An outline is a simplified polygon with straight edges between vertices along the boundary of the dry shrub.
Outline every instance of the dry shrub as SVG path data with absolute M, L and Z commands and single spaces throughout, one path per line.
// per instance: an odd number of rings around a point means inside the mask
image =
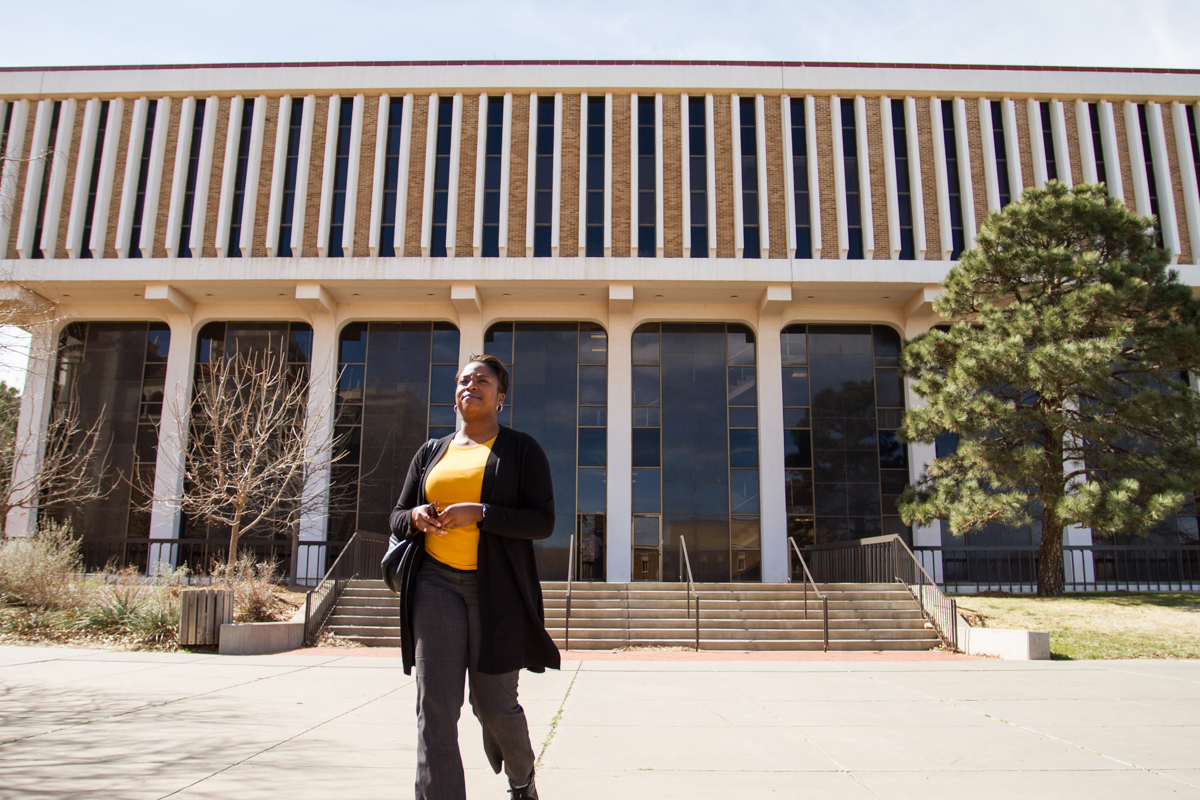
M 156 647 L 172 646 L 177 640 L 179 617 L 179 585 L 186 577 L 186 569 L 148 580 L 139 574 L 138 567 L 128 567 L 120 570 L 108 568 L 98 576 L 98 582 L 90 586 L 86 601 L 75 615 L 73 621 L 75 629 L 92 633 L 107 634 L 133 640 L 134 644 Z
M 39 610 L 61 610 L 73 608 L 80 602 L 74 579 L 82 567 L 79 541 L 74 537 L 69 523 L 56 523 L 51 521 L 43 524 L 32 537 L 6 537 L 0 545 L 0 601 Z
M 281 578 L 278 564 L 273 561 L 258 562 L 251 554 L 242 554 L 234 564 L 214 564 L 212 571 L 213 585 L 222 584 L 234 591 L 234 616 L 236 621 L 274 621 L 278 603 L 276 591 Z

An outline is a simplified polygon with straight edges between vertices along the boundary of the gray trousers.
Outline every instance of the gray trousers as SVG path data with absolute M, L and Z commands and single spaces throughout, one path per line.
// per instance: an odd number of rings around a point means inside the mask
M 469 681 L 471 706 L 483 729 L 483 748 L 495 773 L 503 768 L 512 783 L 522 785 L 533 771 L 535 758 L 530 742 L 526 718 L 517 696 L 519 670 L 497 675 L 480 673 L 477 669 L 481 636 L 476 573 L 456 570 L 427 556 L 417 576 L 413 615 L 417 680 L 418 750 L 415 800 L 466 800 L 464 773 L 458 743 L 458 725 L 464 694 L 464 682 Z

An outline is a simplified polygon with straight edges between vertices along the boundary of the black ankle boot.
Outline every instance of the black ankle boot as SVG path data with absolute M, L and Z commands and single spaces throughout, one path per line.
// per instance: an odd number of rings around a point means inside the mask
M 531 773 L 529 779 L 524 785 L 520 786 L 513 785 L 510 779 L 510 790 L 511 800 L 538 800 L 538 796 L 533 773 Z

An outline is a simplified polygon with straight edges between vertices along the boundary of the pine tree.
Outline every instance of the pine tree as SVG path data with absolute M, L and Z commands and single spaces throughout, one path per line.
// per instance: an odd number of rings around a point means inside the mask
M 942 433 L 959 434 L 958 452 L 935 459 L 922 479 L 901 498 L 901 513 L 908 524 L 944 519 L 956 536 L 993 521 L 1020 526 L 1040 514 L 1042 532 L 1037 594 L 1057 597 L 1064 589 L 1063 529 L 1074 524 L 1098 531 L 1142 531 L 1177 510 L 1200 483 L 1200 405 L 1186 374 L 1200 367 L 1200 303 L 1168 267 L 1169 255 L 1155 246 L 1151 220 L 1134 215 L 1101 186 L 1081 185 L 1071 189 L 1053 180 L 1043 190 L 1027 189 L 1021 200 L 987 217 L 973 249 L 949 273 L 933 309 L 953 323 L 948 330 L 934 329 L 905 346 L 901 366 L 913 379 L 913 391 L 927 403 L 908 412 L 899 435 L 906 441 L 931 442 Z

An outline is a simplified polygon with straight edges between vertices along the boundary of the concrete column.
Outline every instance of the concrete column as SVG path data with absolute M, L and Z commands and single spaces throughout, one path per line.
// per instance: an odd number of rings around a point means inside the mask
M 900 232 L 898 200 L 897 170 L 894 135 L 894 124 L 892 112 L 891 101 L 887 96 L 882 96 L 880 101 L 885 189 L 890 251 L 886 256 L 894 260 L 899 258 L 901 237 Z
M 976 223 L 974 205 L 973 182 L 971 170 L 968 128 L 965 107 L 965 101 L 961 98 L 955 98 L 953 103 L 956 137 L 956 143 L 964 234 L 964 250 L 973 249 L 976 235 Z
M 906 97 L 904 103 L 905 122 L 908 153 L 910 186 L 916 260 L 925 260 L 927 245 L 925 223 L 923 188 L 918 125 L 915 97 Z
M 604 224 L 603 243 L 605 256 L 611 256 L 612 242 L 612 203 L 613 199 L 612 184 L 613 167 L 612 156 L 614 143 L 613 114 L 613 97 L 611 92 L 605 94 L 605 137 L 606 145 L 604 157 Z
M 555 109 L 554 116 L 554 138 L 552 156 L 552 207 L 551 230 L 551 255 L 556 256 L 560 255 L 561 204 L 562 158 L 562 129 L 563 96 L 561 92 L 554 94 Z
M 1011 195 L 1014 202 L 1019 199 L 1024 190 L 1023 177 L 1019 147 L 1018 127 L 1015 114 L 1015 104 L 1013 100 L 1005 98 L 1002 102 L 1003 125 L 1005 141 L 1010 153 L 1007 160 Z
M 504 258 L 507 254 L 507 244 L 509 232 L 509 198 L 511 182 L 512 108 L 512 92 L 504 94 L 503 109 L 500 205 L 498 254 Z
M 91 99 L 86 102 L 74 183 L 73 193 L 70 204 L 65 247 L 68 258 L 77 258 L 79 254 L 79 240 L 82 234 L 82 225 L 85 212 L 92 164 L 95 152 L 100 104 L 99 99 Z M 0 102 L 0 113 L 4 105 Z
M 218 258 L 228 256 L 227 248 L 231 225 L 232 204 L 236 186 L 236 171 L 240 136 L 245 108 L 244 99 L 240 96 L 234 96 L 230 101 L 225 149 L 214 244 Z M 137 112 L 135 107 L 135 127 L 137 122 Z
M 692 224 L 690 202 L 691 191 L 690 170 L 690 119 L 689 96 L 685 93 L 680 95 L 681 161 L 681 182 L 683 241 L 683 252 L 684 258 L 691 258 L 692 237 L 691 230 Z
M 638 247 L 640 212 L 639 171 L 639 139 L 638 135 L 639 119 L 639 97 L 637 93 L 632 93 L 630 101 L 630 221 L 631 234 L 630 243 L 632 257 L 638 257 Z
M 304 239 L 309 180 L 316 100 L 314 95 L 305 96 L 303 103 L 300 146 L 298 155 L 296 184 L 294 198 L 290 245 L 294 258 L 303 255 L 302 244 Z
M 152 133 L 152 140 L 144 202 L 139 246 L 143 259 L 152 257 L 165 160 L 165 154 L 171 108 L 171 98 L 163 97 L 156 101 L 156 114 L 154 127 Z
M 1081 164 L 1081 172 L 1084 183 L 1093 184 L 1098 182 L 1098 173 L 1096 169 L 1095 154 L 1089 104 L 1082 100 L 1075 101 L 1076 115 Z
M 5 521 L 4 534 L 8 536 L 29 536 L 37 531 L 37 511 L 36 500 L 38 489 L 36 478 L 42 466 L 46 442 L 47 428 L 51 410 L 57 361 L 58 328 L 44 320 L 33 332 L 24 390 L 21 395 L 17 439 L 13 461 L 11 485 L 16 491 L 12 499 L 13 505 Z
M 277 125 L 271 184 L 268 209 L 267 228 L 265 235 L 265 247 L 268 257 L 277 256 L 277 247 L 280 229 L 287 155 L 288 138 L 290 131 L 292 100 L 291 95 L 285 95 L 279 99 L 277 114 Z
M 817 142 L 815 127 L 815 98 L 810 95 L 805 98 L 807 153 L 809 188 L 809 196 L 813 259 L 821 259 L 822 243 L 822 234 L 820 208 L 820 189 Z
M 47 161 L 52 160 L 47 157 L 54 101 L 48 99 L 39 101 L 36 114 L 31 145 L 28 158 L 23 200 L 19 209 L 13 208 L 10 212 L 19 219 L 19 224 L 16 245 L 18 258 L 31 258 L 36 244 L 33 240 L 36 227 L 36 220 L 43 178 Z
M 377 118 L 375 153 L 373 169 L 371 212 L 368 239 L 368 254 L 373 257 L 378 255 L 386 170 L 387 140 L 390 112 L 390 96 L 385 94 L 380 96 Z
M 872 260 L 874 256 L 874 235 L 873 206 L 871 193 L 870 156 L 865 105 L 865 99 L 861 96 L 856 96 L 854 106 L 855 110 L 857 158 L 861 216 L 863 236 L 863 256 L 865 260 Z
M 580 99 L 580 104 L 579 173 L 579 187 L 578 191 L 579 205 L 578 238 L 578 251 L 575 255 L 583 257 L 586 253 L 586 239 L 587 175 L 588 153 L 588 93 L 582 92 Z M 477 202 L 480 212 L 477 216 L 481 216 L 482 202 L 480 190 L 477 194 Z M 482 156 L 477 174 L 482 175 L 483 169 Z M 482 131 L 480 137 L 480 142 L 484 141 Z M 483 147 L 481 143 L 479 152 L 483 153 Z M 482 115 L 481 111 L 481 130 L 483 130 Z M 685 240 L 687 235 L 685 231 Z
M 352 112 L 351 137 L 349 151 L 342 234 L 342 245 L 345 258 L 353 257 L 357 210 L 358 185 L 360 174 L 364 97 L 361 93 L 352 99 Z
M 458 314 L 458 324 L 460 335 L 460 343 L 459 364 L 460 368 L 466 366 L 470 355 L 484 353 L 483 307 L 481 299 L 475 285 L 470 283 L 453 283 L 451 287 L 451 299 Z
M 705 112 L 706 116 L 706 139 L 707 199 L 709 258 L 716 258 L 716 200 L 715 177 L 715 144 L 714 99 L 712 94 L 706 94 Z
M 1116 135 L 1114 115 L 1112 104 L 1107 101 L 1101 101 L 1098 105 L 1099 117 L 1101 129 L 1101 137 L 1107 182 L 1110 196 L 1116 199 L 1124 200 L 1123 180 L 1120 164 L 1120 154 Z
M 1058 179 L 1069 187 L 1073 186 L 1074 182 L 1066 129 L 1065 114 L 1062 102 L 1054 99 L 1051 103 L 1051 114 L 1052 136 L 1057 156 L 1056 160 Z
M 201 142 L 195 187 L 189 243 L 193 258 L 202 257 L 207 215 L 207 205 L 212 172 L 219 98 L 213 96 L 206 99 Z M 111 105 L 109 125 L 113 124 Z
M 1180 251 L 1180 241 L 1169 156 L 1161 110 L 1159 103 L 1146 103 L 1147 124 L 1150 140 L 1146 145 L 1150 147 L 1159 199 L 1159 219 L 1164 247 L 1171 256 L 1171 263 L 1177 263 Z
M 925 443 L 918 442 L 909 444 L 909 481 L 914 484 L 924 475 L 936 456 L 936 447 L 934 443 Z M 927 525 L 913 525 L 913 546 L 925 546 L 940 547 L 942 542 L 940 521 L 935 521 Z M 939 552 L 930 557 L 930 554 L 917 554 L 918 558 L 934 580 L 940 582 L 943 578 L 942 560 Z M 914 393 L 912 387 L 913 381 L 911 376 L 905 376 L 904 381 L 907 408 L 912 409 L 924 406 L 926 401 Z
M 336 169 L 337 140 L 339 132 L 340 109 L 342 100 L 340 96 L 334 94 L 329 100 L 325 138 L 325 147 L 318 219 L 317 244 L 317 255 L 322 258 L 328 254 L 328 243 Z
M 180 538 L 180 506 L 184 485 L 196 345 L 191 302 L 173 287 L 163 284 L 146 286 L 145 298 L 166 312 L 171 332 L 156 460 L 150 534 L 151 543 L 147 570 L 149 574 L 173 571 L 178 559 L 177 545 L 168 543 L 157 543 L 153 540 L 174 540 Z
M 54 259 L 56 254 L 57 238 L 65 190 L 66 180 L 76 112 L 76 101 L 72 99 L 62 101 L 56 135 L 56 151 L 51 164 L 51 172 L 43 221 L 41 241 L 37 244 L 46 259 Z
M 794 177 L 791 98 L 785 93 L 781 98 L 782 137 L 784 157 L 785 222 L 787 255 L 789 259 L 794 259 L 797 247 L 796 234 L 795 184 Z
M 664 198 L 663 185 L 664 181 L 663 128 L 663 94 L 658 92 L 655 96 L 655 135 L 656 139 L 655 162 L 656 208 L 656 254 L 658 258 L 664 257 Z
M 760 522 L 762 569 L 762 582 L 767 583 L 787 583 L 789 578 L 785 474 L 785 461 L 780 334 L 782 326 L 782 313 L 791 300 L 791 287 L 785 284 L 768 286 L 760 299 L 757 338 L 757 360 Z
M 187 97 L 182 100 L 172 181 L 164 245 L 167 257 L 178 256 L 178 242 L 181 231 L 188 162 L 196 105 L 195 98 Z M 86 206 L 86 186 L 82 195 L 82 203 Z M 80 181 L 77 177 L 76 192 L 80 191 Z M 80 169 L 85 168 L 81 162 Z
M 765 259 L 769 257 L 770 237 L 767 167 L 767 161 L 764 96 L 760 94 L 755 96 L 756 128 L 756 168 L 758 185 L 759 229 L 760 250 L 759 257 Z
M 9 133 L 6 143 L 5 159 L 0 174 L 0 259 L 8 257 L 8 245 L 12 218 L 18 215 L 16 188 L 21 160 L 24 155 L 24 146 L 29 109 L 29 100 L 22 100 L 12 103 Z
M 404 257 L 404 248 L 407 212 L 407 201 L 411 154 L 412 118 L 414 99 L 413 94 L 406 94 L 403 101 L 398 172 L 398 183 L 395 214 L 394 245 L 396 257 Z
M 632 284 L 610 284 L 609 291 L 608 359 L 607 513 L 607 576 L 609 582 L 622 583 L 631 581 L 632 537 L 632 346 L 634 292 Z
M 742 258 L 744 253 L 744 221 L 741 143 L 740 108 L 740 96 L 734 93 L 731 98 L 733 189 L 734 222 L 735 232 L 735 253 L 737 258 Z M 711 230 L 709 235 L 715 238 L 715 230 Z
M 138 178 L 141 162 L 141 154 L 144 142 L 146 118 L 148 114 L 149 102 L 147 98 L 143 97 L 134 101 L 132 112 L 131 126 L 126 154 L 125 170 L 114 245 L 118 258 L 129 258 L 132 254 L 127 250 L 131 233 L 136 202 Z
M 953 251 L 952 227 L 950 213 L 944 131 L 944 125 L 941 102 L 938 97 L 930 97 L 930 105 L 933 151 L 940 238 L 942 251 L 940 260 L 949 260 Z
M 1193 256 L 1193 263 L 1200 261 L 1200 193 L 1197 188 L 1196 167 L 1190 145 L 1190 133 L 1187 117 L 1189 111 L 1187 106 L 1176 102 L 1171 104 L 1171 113 L 1176 145 L 1176 153 L 1178 160 L 1188 226 L 1188 234 Z
M 259 183 L 268 98 L 260 95 L 254 104 L 242 209 L 242 221 L 237 245 L 243 257 L 250 257 L 252 252 L 252 244 L 254 236 Z
M 299 542 L 322 542 L 327 538 L 331 451 L 333 439 L 337 369 L 337 304 L 320 283 L 299 283 L 295 291 L 296 300 L 309 312 L 313 331 L 313 341 L 306 415 L 306 426 L 310 435 L 307 454 L 313 466 L 307 471 L 303 492 L 303 507 L 298 534 Z M 327 566 L 323 548 L 302 547 L 297 555 L 295 581 L 307 585 L 315 585 L 324 575 Z
M 1027 104 L 1027 110 L 1033 167 L 1035 188 L 1044 188 L 1048 175 L 1040 102 L 1035 99 L 1028 99 Z
M 840 98 L 835 95 L 830 98 L 831 124 L 834 166 L 834 180 L 835 208 L 837 220 L 838 254 L 839 259 L 847 259 L 849 246 L 844 152 Z
M 446 251 L 448 258 L 456 255 L 455 250 L 458 222 L 458 194 L 461 154 L 461 136 L 463 97 L 461 93 L 456 93 L 452 100 L 452 114 L 451 137 L 448 184 L 448 192 L 446 234 Z
M 1126 100 L 1124 104 L 1125 120 L 1131 170 L 1134 186 L 1136 213 L 1142 216 L 1151 216 L 1152 212 L 1144 153 L 1144 147 L 1148 145 L 1142 140 L 1140 121 L 1137 104 Z
M 987 98 L 979 98 L 979 113 L 987 205 L 989 213 L 1001 210 L 1001 199 L 999 194 L 997 160 L 994 136 L 994 123 L 991 110 L 991 101 Z
M 424 186 L 423 192 L 421 250 L 423 256 L 429 256 L 431 246 L 433 217 L 434 189 L 436 166 L 436 139 L 439 98 L 438 94 L 430 94 L 428 102 L 428 108 L 426 138 Z

